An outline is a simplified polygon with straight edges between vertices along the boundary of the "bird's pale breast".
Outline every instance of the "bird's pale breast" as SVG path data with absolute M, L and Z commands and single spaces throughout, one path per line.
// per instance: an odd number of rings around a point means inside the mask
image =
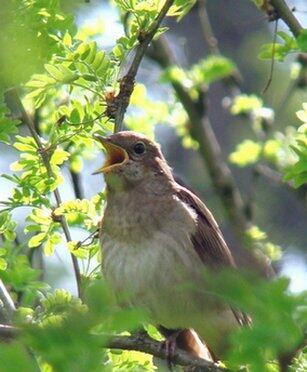
M 207 339 L 213 325 L 220 316 L 216 311 L 216 306 L 213 299 L 207 294 L 203 277 L 204 266 L 193 247 L 191 237 L 196 228 L 196 215 L 189 207 L 174 196 L 166 205 L 164 200 L 155 200 L 154 205 L 139 204 L 138 200 L 133 200 L 133 195 L 122 193 L 116 202 L 109 206 L 105 216 L 104 227 L 101 233 L 101 239 L 104 261 L 104 275 L 113 288 L 120 302 L 124 304 L 145 309 L 154 322 L 169 328 L 185 328 L 192 327 Z

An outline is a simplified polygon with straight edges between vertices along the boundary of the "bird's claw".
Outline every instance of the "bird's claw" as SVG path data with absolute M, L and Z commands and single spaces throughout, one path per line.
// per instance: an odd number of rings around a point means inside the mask
M 179 333 L 177 332 L 176 332 L 167 337 L 163 344 L 166 358 L 168 368 L 171 370 L 172 370 L 173 365 L 173 361 L 175 354 L 177 346 L 177 344 L 176 340 Z

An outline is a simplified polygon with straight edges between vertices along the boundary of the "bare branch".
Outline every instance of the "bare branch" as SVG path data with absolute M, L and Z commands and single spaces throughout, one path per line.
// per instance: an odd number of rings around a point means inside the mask
M 81 200 L 82 199 L 84 198 L 84 193 L 82 185 L 81 175 L 78 173 L 70 169 L 70 172 L 71 180 L 74 192 L 76 198 Z
M 109 348 L 114 349 L 133 350 L 143 352 L 154 356 L 162 359 L 166 359 L 165 347 L 163 342 L 156 341 L 147 335 L 134 335 L 130 336 L 121 336 L 113 337 L 107 341 L 106 346 Z M 228 369 L 217 366 L 215 363 L 196 357 L 192 356 L 191 354 L 179 349 L 176 349 L 173 356 L 171 359 L 171 362 L 182 366 L 190 366 L 197 369 L 197 371 L 210 372 L 214 372 L 229 371 Z
M 96 335 L 96 337 L 101 338 L 101 346 L 112 349 L 132 350 L 146 353 L 162 359 L 166 359 L 166 355 L 164 343 L 153 339 L 146 334 L 135 334 L 137 335 L 125 336 L 109 336 L 111 337 Z M 170 362 L 183 366 L 190 366 L 196 368 L 200 372 L 226 372 L 230 370 L 217 366 L 215 363 L 196 357 L 182 350 L 176 349 Z M 0 339 L 7 341 L 15 338 L 20 333 L 20 329 L 10 326 L 0 324 Z
M 4 341 L 8 341 L 15 338 L 18 333 L 19 330 L 15 327 L 8 325 L 0 324 L 0 340 Z
M 303 29 L 303 28 L 300 23 L 297 19 L 293 14 L 293 13 L 284 0 L 270 0 L 271 5 L 273 6 L 277 13 L 277 16 L 281 18 L 287 25 L 295 37 L 297 37 Z
M 176 93 L 179 100 L 187 112 L 189 119 L 189 128 L 190 134 L 199 145 L 199 152 L 205 163 L 210 174 L 212 182 L 218 194 L 235 232 L 240 241 L 244 242 L 244 231 L 248 228 L 249 224 L 244 211 L 244 205 L 242 197 L 229 168 L 227 164 L 223 161 L 220 147 L 206 112 L 206 103 L 204 93 L 201 101 L 195 101 L 190 95 L 186 88 L 179 81 L 172 81 L 171 83 Z M 152 57 L 163 69 L 174 65 L 174 59 L 168 46 L 165 39 L 160 39 L 154 42 L 154 49 Z
M 12 319 L 13 314 L 16 310 L 13 299 L 11 297 L 5 286 L 2 281 L 1 279 L 0 282 L 0 308 L 1 318 L 0 316 L 1 321 L 6 321 L 4 322 L 10 323 L 11 317 Z
M 30 131 L 37 145 L 40 155 L 45 166 L 49 177 L 54 177 L 53 171 L 51 167 L 50 162 L 49 156 L 45 149 L 40 137 L 36 131 L 34 124 L 32 120 L 27 113 L 17 93 L 16 89 L 10 89 L 5 95 L 9 95 L 11 100 L 15 103 L 19 110 L 21 115 L 22 121 L 26 124 Z M 81 275 L 79 266 L 77 258 L 72 254 L 71 255 L 72 261 L 77 284 L 78 294 L 79 298 L 81 295 Z M 59 221 L 61 225 L 67 242 L 73 241 L 72 240 L 71 236 L 67 222 L 64 216 L 61 216 Z M 57 206 L 59 207 L 62 202 L 60 194 L 58 188 L 53 191 Z
M 136 50 L 136 53 L 133 60 L 127 73 L 121 80 L 120 87 L 120 91 L 118 95 L 114 98 L 113 105 L 116 111 L 115 118 L 115 125 L 114 132 L 122 131 L 123 125 L 123 121 L 126 110 L 129 104 L 130 98 L 134 88 L 134 83 L 137 72 L 141 62 L 144 56 L 149 45 L 156 33 L 163 19 L 166 15 L 173 3 L 173 0 L 166 0 L 160 12 L 152 26 L 150 31 L 145 33 L 141 36 L 139 34 L 139 45 Z

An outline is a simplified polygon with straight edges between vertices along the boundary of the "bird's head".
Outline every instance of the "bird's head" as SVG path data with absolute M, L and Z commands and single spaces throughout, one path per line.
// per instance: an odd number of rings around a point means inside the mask
M 114 185 L 114 183 L 131 185 L 137 184 L 146 179 L 151 179 L 156 175 L 172 177 L 170 169 L 167 164 L 160 149 L 160 145 L 145 136 L 141 134 L 129 131 L 124 131 L 105 137 L 96 134 L 94 138 L 102 144 L 106 151 L 106 160 L 102 167 L 97 170 L 94 174 L 103 173 L 107 182 L 108 186 Z

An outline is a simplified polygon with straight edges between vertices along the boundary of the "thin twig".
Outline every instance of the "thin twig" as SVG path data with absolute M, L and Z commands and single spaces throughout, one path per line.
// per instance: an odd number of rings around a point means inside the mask
M 141 62 L 144 56 L 149 45 L 156 33 L 163 19 L 172 5 L 175 0 L 166 0 L 161 10 L 153 24 L 150 31 L 146 32 L 142 37 L 139 37 L 139 44 L 136 50 L 134 58 L 126 75 L 121 79 L 120 88 L 120 92 L 115 98 L 113 105 L 117 106 L 116 107 L 115 122 L 114 132 L 118 132 L 122 130 L 123 126 L 123 121 L 126 110 L 129 104 L 130 98 L 134 88 L 134 83 L 137 72 Z
M 210 53 L 213 55 L 222 55 L 221 51 L 219 47 L 218 39 L 215 37 L 208 12 L 206 7 L 207 5 L 207 0 L 199 0 L 198 4 L 198 15 L 202 29 L 204 38 L 209 48 Z M 240 94 L 240 86 L 242 81 L 242 77 L 238 69 L 235 69 L 229 76 L 222 79 L 222 82 L 230 89 L 230 93 L 234 96 Z
M 81 241 L 80 240 L 77 244 L 77 248 L 80 248 L 81 246 L 85 246 L 85 244 L 84 244 L 87 240 L 91 239 L 90 243 L 86 245 L 88 245 L 92 244 L 94 240 L 98 238 L 99 229 L 96 229 L 95 231 L 90 234 L 85 238 Z
M 263 89 L 262 94 L 264 94 L 267 90 L 271 84 L 273 77 L 274 68 L 275 60 L 276 41 L 277 37 L 278 21 L 278 19 L 275 20 L 274 33 L 272 49 L 272 52 L 270 70 L 269 77 L 267 82 L 264 88 Z
M 198 4 L 198 14 L 204 37 L 212 54 L 219 55 L 221 54 L 219 49 L 218 42 L 213 32 L 213 31 L 206 7 L 207 0 L 199 0 L 197 6 Z
M 27 113 L 15 89 L 10 89 L 6 94 L 11 96 L 11 98 L 16 104 L 20 112 L 22 119 L 22 121 L 26 124 L 38 147 L 39 152 L 47 172 L 48 176 L 54 178 L 54 174 L 51 166 L 49 156 L 45 150 L 44 146 L 40 138 L 35 129 L 34 124 L 32 120 Z M 80 298 L 81 294 L 81 275 L 79 266 L 77 258 L 71 253 L 71 257 L 77 285 L 78 295 Z M 60 222 L 67 242 L 72 241 L 70 231 L 66 220 L 64 216 L 60 216 Z M 54 189 L 53 193 L 56 201 L 56 205 L 59 207 L 62 203 L 61 196 L 58 189 Z

